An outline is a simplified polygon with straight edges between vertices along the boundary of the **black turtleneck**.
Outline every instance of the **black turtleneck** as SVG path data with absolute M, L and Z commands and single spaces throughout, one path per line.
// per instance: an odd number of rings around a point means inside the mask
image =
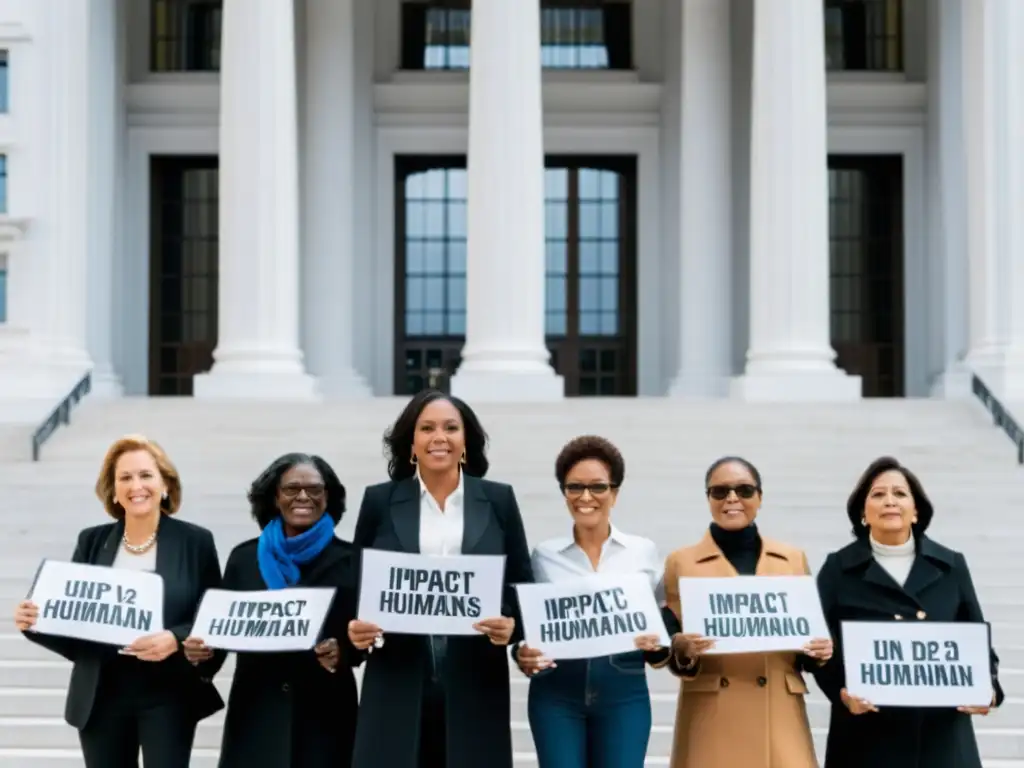
M 741 576 L 755 575 L 757 564 L 761 554 L 762 542 L 756 524 L 752 523 L 743 529 L 735 530 L 727 530 L 712 522 L 710 526 L 710 534 L 727 559 Z

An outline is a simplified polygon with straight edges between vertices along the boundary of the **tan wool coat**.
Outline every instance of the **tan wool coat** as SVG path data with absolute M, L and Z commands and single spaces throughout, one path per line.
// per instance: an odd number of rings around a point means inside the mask
M 796 653 L 704 655 L 695 678 L 681 680 L 677 709 L 671 768 L 818 768 L 805 707 L 806 684 L 798 667 Z M 676 550 L 667 558 L 665 576 L 668 605 L 681 620 L 678 578 L 683 577 L 732 577 L 738 574 L 708 533 L 697 545 Z M 802 550 L 763 537 L 761 555 L 756 568 L 756 576 L 801 575 L 810 573 L 806 557 Z

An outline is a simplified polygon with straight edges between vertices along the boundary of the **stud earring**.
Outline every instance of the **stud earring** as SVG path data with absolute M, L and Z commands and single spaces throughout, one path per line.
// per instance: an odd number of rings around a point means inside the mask
M 867 527 L 867 523 L 866 518 L 862 517 L 861 524 L 863 527 Z
M 165 490 L 162 495 L 162 500 L 166 501 L 168 498 L 168 492 Z

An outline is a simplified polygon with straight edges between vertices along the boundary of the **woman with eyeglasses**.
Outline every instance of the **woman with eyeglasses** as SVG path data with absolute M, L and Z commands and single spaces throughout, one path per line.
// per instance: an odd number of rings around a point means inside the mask
M 348 621 L 355 615 L 356 556 L 351 544 L 336 537 L 335 529 L 346 509 L 346 491 L 332 467 L 319 456 L 293 452 L 277 458 L 253 482 L 248 493 L 251 514 L 262 534 L 236 546 L 227 560 L 222 589 L 241 592 L 290 589 L 296 587 L 335 588 L 335 597 L 320 633 L 320 642 L 312 649 L 303 651 L 237 653 L 222 739 L 218 768 L 241 768 L 245 766 L 279 766 L 291 768 L 346 768 L 350 767 L 358 704 L 356 683 L 352 669 L 363 658 L 348 642 L 345 634 Z M 206 647 L 200 638 L 190 637 L 185 642 L 186 657 L 195 664 L 222 663 L 226 654 Z
M 668 662 L 669 649 L 659 647 L 658 635 L 641 635 L 635 638 L 636 651 L 590 659 L 571 659 L 555 663 L 522 642 L 513 649 L 513 658 L 530 680 L 528 714 L 540 768 L 643 768 L 652 721 L 651 706 L 644 665 L 663 666 Z M 569 580 L 596 573 L 645 574 L 662 605 L 664 601 L 662 576 L 663 564 L 653 541 L 621 532 L 610 520 L 625 473 L 625 462 L 619 450 L 605 438 L 584 435 L 567 443 L 556 459 L 554 472 L 573 523 L 570 535 L 545 541 L 534 549 L 532 560 L 535 580 L 547 582 Z M 669 632 L 678 631 L 678 624 L 668 611 Z
M 672 768 L 736 765 L 746 768 L 818 768 L 804 701 L 807 688 L 801 672 L 815 669 L 832 657 L 831 639 L 812 639 L 801 653 L 763 653 L 702 655 L 713 647 L 713 640 L 689 633 L 674 636 L 668 668 L 682 680 L 676 715 Z M 712 521 L 700 543 L 672 552 L 665 564 L 665 588 L 669 606 L 681 620 L 679 578 L 806 575 L 810 572 L 805 552 L 786 544 L 762 536 L 755 522 L 763 499 L 761 475 L 749 461 L 738 457 L 725 457 L 713 463 L 706 473 L 705 485 Z

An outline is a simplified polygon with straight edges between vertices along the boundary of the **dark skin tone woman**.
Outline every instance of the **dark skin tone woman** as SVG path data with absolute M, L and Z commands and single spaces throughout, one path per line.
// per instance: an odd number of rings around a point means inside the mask
M 238 591 L 276 590 L 297 587 L 334 587 L 335 599 L 325 621 L 320 642 L 310 651 L 271 653 L 239 653 L 229 698 L 219 768 L 240 768 L 253 765 L 278 765 L 293 768 L 347 768 L 350 764 L 358 703 L 352 667 L 362 658 L 345 640 L 345 629 L 355 610 L 357 569 L 353 546 L 335 537 L 334 529 L 345 511 L 345 490 L 332 468 L 319 456 L 288 454 L 277 459 L 253 483 L 249 493 L 252 515 L 263 531 L 259 537 L 238 545 L 231 553 L 224 574 L 223 588 Z M 196 637 L 185 641 L 186 656 L 195 664 L 224 653 L 209 649 Z

